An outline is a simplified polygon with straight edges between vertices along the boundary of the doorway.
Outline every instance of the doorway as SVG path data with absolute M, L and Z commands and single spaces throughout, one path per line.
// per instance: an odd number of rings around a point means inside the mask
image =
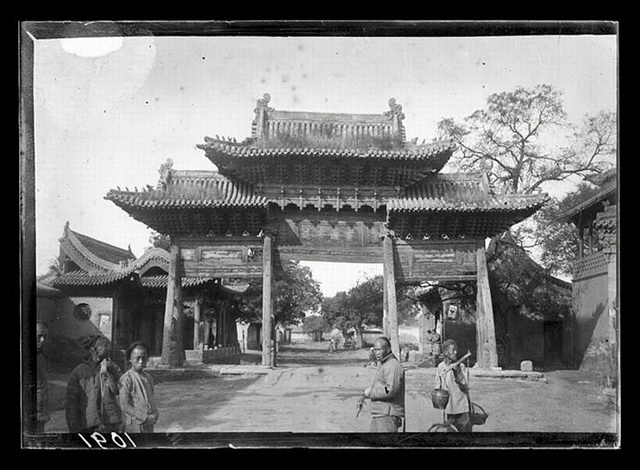
M 544 321 L 544 357 L 545 367 L 556 367 L 562 365 L 563 361 L 563 321 Z
M 161 352 L 163 328 L 163 305 L 159 304 L 146 304 L 141 306 L 135 318 L 134 325 L 134 339 L 144 341 L 149 348 L 149 356 L 159 356 Z

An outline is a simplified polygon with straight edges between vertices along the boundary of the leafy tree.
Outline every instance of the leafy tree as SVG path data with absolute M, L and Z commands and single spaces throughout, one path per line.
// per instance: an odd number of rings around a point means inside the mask
M 302 324 L 303 332 L 308 333 L 306 334 L 319 332 L 320 333 L 328 332 L 331 329 L 325 318 L 319 315 L 310 315 L 303 319 Z M 315 341 L 315 334 L 314 339 Z
M 152 245 L 146 249 L 156 248 L 160 248 L 164 249 L 168 251 L 170 250 L 171 243 L 170 236 L 166 235 L 153 231 L 149 239 L 149 243 Z
M 307 312 L 313 312 L 317 311 L 322 300 L 322 295 L 319 282 L 313 278 L 311 269 L 296 262 L 290 262 L 284 266 L 283 271 L 276 273 L 272 293 L 274 305 L 274 314 L 276 322 L 280 322 L 286 324 L 295 323 L 304 318 Z M 262 306 L 262 289 L 261 280 L 251 282 L 246 296 L 242 299 L 240 307 L 241 317 L 248 320 L 261 318 Z
M 397 286 L 397 300 L 398 324 L 417 326 L 417 316 L 420 312 L 419 306 L 420 302 L 418 298 L 420 287 L 416 286 Z
M 530 193 L 539 189 L 546 183 L 564 181 L 573 176 L 583 176 L 600 173 L 611 166 L 616 150 L 616 121 L 614 113 L 602 111 L 594 116 L 586 116 L 579 127 L 567 122 L 562 100 L 562 92 L 549 85 L 538 85 L 530 89 L 519 87 L 512 91 L 493 94 L 488 97 L 486 109 L 476 111 L 459 123 L 450 118 L 444 119 L 438 123 L 439 138 L 451 139 L 457 146 L 457 151 L 449 164 L 461 171 L 486 171 L 490 181 L 504 191 Z M 559 148 L 557 143 L 560 138 L 566 146 Z
M 552 274 L 568 276 L 572 271 L 572 264 L 577 255 L 579 247 L 579 236 L 577 228 L 572 224 L 560 218 L 560 214 L 570 208 L 588 199 L 599 191 L 597 187 L 583 182 L 576 189 L 560 199 L 552 198 L 549 203 L 536 213 L 532 218 L 532 223 L 522 225 L 513 231 L 514 239 L 527 250 L 536 247 L 540 249 L 540 261 Z
M 330 325 L 345 332 L 350 328 L 354 328 L 356 333 L 356 347 L 362 347 L 362 333 L 364 325 L 382 326 L 383 312 L 383 276 L 374 276 L 356 285 L 347 292 L 339 292 L 333 297 L 324 299 L 322 303 L 322 315 Z

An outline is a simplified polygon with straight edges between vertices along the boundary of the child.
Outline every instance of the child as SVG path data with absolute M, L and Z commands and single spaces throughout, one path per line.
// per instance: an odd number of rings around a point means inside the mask
M 451 369 L 450 365 L 457 360 L 457 345 L 455 341 L 449 339 L 442 344 L 444 360 L 437 366 L 436 383 L 436 388 L 441 388 L 446 390 L 451 394 L 445 410 L 446 413 L 447 423 L 453 425 L 460 432 L 471 432 L 472 430 L 469 413 L 469 401 L 467 396 L 468 388 L 468 380 L 465 370 L 465 366 L 462 362 Z
M 152 377 L 144 370 L 148 360 L 148 349 L 144 342 L 136 341 L 127 348 L 126 357 L 131 366 L 122 376 L 119 381 L 119 392 L 124 419 L 124 431 L 132 433 L 153 432 L 159 413 L 154 401 L 154 382 Z

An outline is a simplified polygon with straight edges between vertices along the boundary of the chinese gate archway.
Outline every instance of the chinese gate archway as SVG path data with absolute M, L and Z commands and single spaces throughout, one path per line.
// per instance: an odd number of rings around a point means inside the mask
M 389 111 L 379 114 L 335 114 L 311 112 L 280 111 L 269 107 L 269 94 L 257 101 L 250 137 L 241 142 L 231 138 L 207 137 L 199 147 L 218 170 L 206 171 L 181 171 L 173 169 L 171 159 L 161 166 L 158 185 L 141 191 L 110 190 L 106 197 L 139 221 L 172 239 L 170 282 L 167 294 L 162 362 L 168 363 L 172 318 L 181 316 L 181 278 L 263 278 L 263 334 L 262 365 L 273 366 L 271 342 L 274 328 L 272 289 L 274 274 L 289 259 L 383 264 L 385 302 L 384 331 L 390 338 L 395 355 L 399 354 L 399 343 L 395 284 L 416 284 L 429 280 L 477 281 L 477 357 L 479 368 L 497 367 L 497 354 L 484 241 L 536 212 L 546 200 L 546 194 L 496 194 L 484 173 L 440 173 L 455 149 L 451 142 L 419 143 L 405 140 L 402 106 L 389 99 Z

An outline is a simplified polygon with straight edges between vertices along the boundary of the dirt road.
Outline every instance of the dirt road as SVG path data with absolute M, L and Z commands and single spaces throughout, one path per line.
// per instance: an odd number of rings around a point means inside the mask
M 369 386 L 375 374 L 375 368 L 365 367 L 369 351 L 365 349 L 328 353 L 327 342 L 307 342 L 287 346 L 281 349 L 277 368 L 261 373 L 251 373 L 260 368 L 247 365 L 247 373 L 237 375 L 194 373 L 175 380 L 170 374 L 158 375 L 156 395 L 160 408 L 161 417 L 156 426 L 156 432 L 282 432 L 305 433 L 350 433 L 367 432 L 369 428 L 369 414 L 366 407 L 356 420 L 356 404 L 361 391 Z M 544 380 L 521 380 L 471 376 L 471 397 L 490 414 L 485 425 L 475 427 L 473 432 L 617 432 L 616 414 L 613 399 L 578 371 L 557 371 L 545 373 Z M 442 421 L 441 411 L 434 409 L 428 392 L 433 388 L 435 369 L 413 368 L 406 371 L 407 390 L 406 395 L 406 432 L 424 433 L 434 424 Z M 65 432 L 63 413 L 59 410 L 47 427 L 47 432 Z M 258 354 L 245 356 L 245 365 L 260 361 Z

